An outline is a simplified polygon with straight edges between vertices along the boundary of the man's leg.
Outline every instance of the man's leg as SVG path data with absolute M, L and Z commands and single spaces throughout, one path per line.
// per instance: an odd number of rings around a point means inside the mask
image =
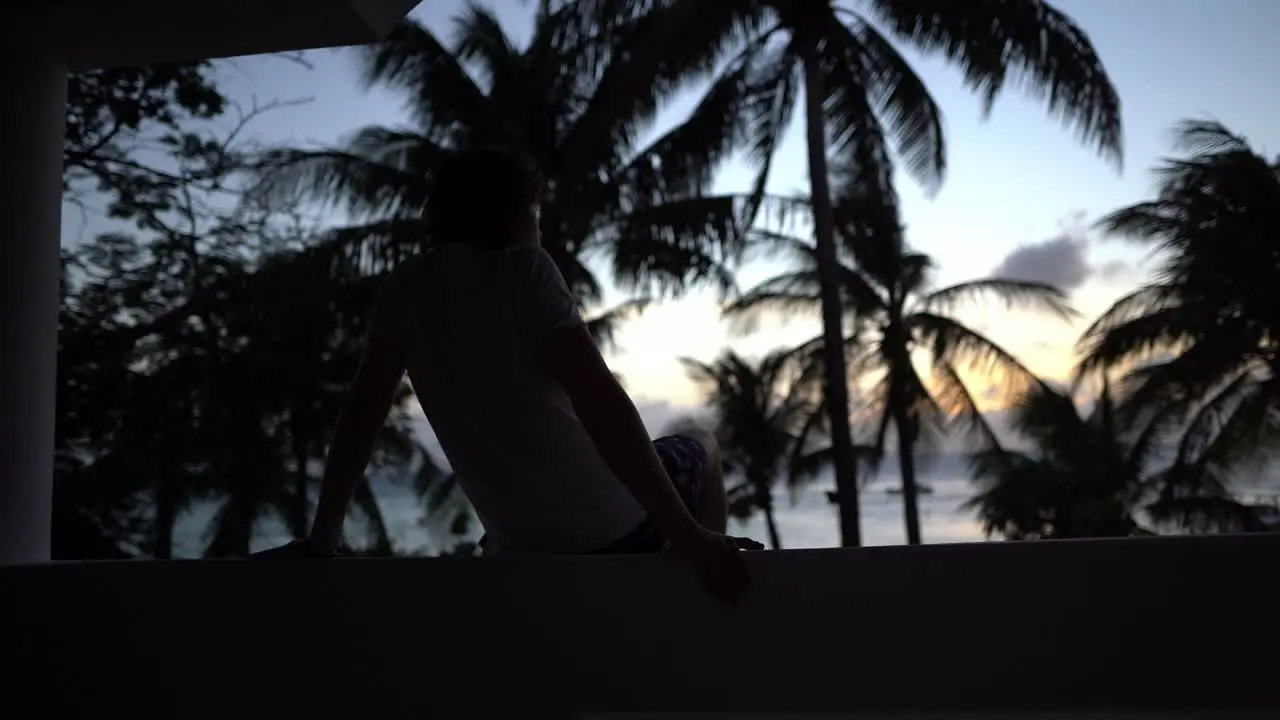
M 679 435 L 661 437 L 653 441 L 654 448 L 681 498 L 692 515 L 702 526 L 719 533 L 727 532 L 727 499 L 720 447 L 714 436 L 704 431 L 692 430 Z M 647 521 L 642 528 L 598 552 L 606 554 L 623 554 L 653 552 L 661 548 L 664 541 Z M 478 550 L 483 554 L 487 537 L 482 535 L 478 543 Z
M 716 532 L 725 533 L 727 529 L 728 506 L 726 489 L 723 477 L 723 465 L 720 446 L 714 435 L 704 431 L 689 432 L 690 437 L 698 441 L 703 447 L 707 456 L 707 465 L 702 490 L 701 514 L 698 518 L 703 526 Z
M 727 521 L 727 499 L 723 481 L 721 456 L 718 442 L 710 434 L 702 432 L 689 432 L 684 434 L 659 438 L 654 441 L 654 447 L 678 492 L 693 516 L 705 527 L 717 532 L 725 532 Z

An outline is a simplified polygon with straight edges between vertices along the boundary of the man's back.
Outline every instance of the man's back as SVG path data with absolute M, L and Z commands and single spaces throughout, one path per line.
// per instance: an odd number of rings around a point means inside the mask
M 490 550 L 521 552 L 581 552 L 599 548 L 624 535 L 645 517 L 640 505 L 608 469 L 561 387 L 535 360 L 533 350 L 550 332 L 581 322 L 574 302 L 551 258 L 537 244 L 494 250 L 447 242 L 395 272 L 386 300 L 383 329 L 396 334 L 413 387 L 448 459 L 488 533 Z

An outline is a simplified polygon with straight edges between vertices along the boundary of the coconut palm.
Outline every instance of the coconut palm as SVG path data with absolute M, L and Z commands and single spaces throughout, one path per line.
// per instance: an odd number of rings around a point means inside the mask
M 588 306 L 601 300 L 601 286 L 586 264 L 591 257 L 607 260 L 615 283 L 625 290 L 677 292 L 693 282 L 733 283 L 726 266 L 740 248 L 734 197 L 704 193 L 718 164 L 731 153 L 738 113 L 733 93 L 712 94 L 682 123 L 642 145 L 638 138 L 651 130 L 660 104 L 679 87 L 657 49 L 640 45 L 639 20 L 622 22 L 589 3 L 541 4 L 530 41 L 521 47 L 507 35 L 492 11 L 471 3 L 455 21 L 454 41 L 447 43 L 412 20 L 401 25 L 384 41 L 359 51 L 365 82 L 403 92 L 410 122 L 398 127 L 369 126 L 356 131 L 339 147 L 316 151 L 282 150 L 265 157 L 261 192 L 272 195 L 297 193 L 344 211 L 354 225 L 333 232 L 325 246 L 330 257 L 354 259 L 362 272 L 375 275 L 422 247 L 427 184 L 435 159 L 448 150 L 496 144 L 523 152 L 543 171 L 545 185 L 540 217 L 542 241 L 579 299 Z
M 1102 228 L 1151 250 L 1156 264 L 1149 282 L 1116 302 L 1086 331 L 1081 341 L 1080 378 L 1107 372 L 1123 374 L 1121 411 L 1127 424 L 1157 423 L 1165 434 L 1176 439 L 1179 463 L 1188 464 L 1211 450 L 1234 464 L 1263 461 L 1280 438 L 1280 303 L 1274 289 L 1280 281 L 1280 163 L 1252 150 L 1245 139 L 1214 122 L 1185 122 L 1177 128 L 1178 146 L 1189 156 L 1164 162 L 1159 168 L 1156 198 L 1121 209 L 1101 220 Z
M 1203 532 L 1265 530 L 1252 510 L 1234 499 L 1214 463 L 1171 464 L 1160 458 L 1161 435 L 1153 425 L 1128 431 L 1118 423 L 1115 402 L 1106 383 L 1090 411 L 1082 415 L 1070 393 L 1043 383 L 1033 383 L 1011 410 L 1014 428 L 1028 446 L 1024 451 L 995 446 L 970 454 L 971 475 L 980 490 L 965 506 L 977 512 L 986 533 L 1012 540 L 1150 535 L 1159 530 Z M 1191 473 L 1202 475 L 1192 481 Z
M 829 448 L 813 448 L 813 436 L 819 417 L 819 405 L 812 375 L 790 351 L 774 351 L 753 364 L 731 351 L 727 351 L 711 364 L 686 358 L 682 360 L 690 376 L 705 389 L 708 404 L 716 420 L 715 436 L 720 440 L 723 459 L 728 473 L 741 473 L 742 483 L 729 489 L 731 504 L 739 517 L 747 510 L 758 510 L 763 514 L 772 549 L 781 549 L 782 545 L 774 514 L 773 491 L 780 480 L 793 490 L 800 484 L 812 479 L 823 462 L 829 460 Z
M 997 440 L 961 374 L 966 370 L 1003 383 L 1012 391 L 1033 377 L 1013 355 L 954 317 L 953 312 L 977 300 L 995 300 L 1010 308 L 1029 309 L 1065 318 L 1073 313 L 1060 289 L 1039 283 L 989 277 L 937 289 L 931 288 L 932 263 L 927 255 L 907 249 L 897 214 L 896 198 L 880 184 L 861 177 L 841 184 L 836 213 L 843 255 L 838 266 L 843 305 L 848 308 L 850 329 L 843 344 L 852 376 L 873 382 L 864 402 L 878 412 L 873 443 L 878 455 L 883 452 L 891 425 L 894 430 L 903 485 L 904 512 L 908 544 L 921 542 L 915 460 L 916 445 L 957 426 L 976 441 L 989 444 Z M 728 316 L 751 319 L 765 311 L 812 312 L 821 302 L 821 257 L 813 242 L 772 232 L 758 232 L 758 239 L 789 256 L 796 267 L 764 281 L 727 306 Z M 806 343 L 801 352 L 820 353 L 826 335 Z M 928 381 L 921 374 L 916 362 L 927 362 L 932 371 Z
M 665 46 L 706 48 L 706 56 L 691 64 L 701 71 L 711 58 L 728 59 L 724 77 L 747 76 L 747 146 L 761 170 L 753 194 L 753 208 L 762 197 L 770 162 L 791 119 L 797 97 L 803 88 L 816 252 L 821 260 L 827 403 L 834 434 L 838 494 L 842 497 L 841 532 L 844 544 L 858 544 L 855 456 L 850 436 L 845 366 L 840 343 L 843 313 L 840 307 L 839 259 L 827 164 L 829 149 L 839 156 L 860 145 L 869 157 L 888 158 L 888 137 L 910 170 L 931 189 L 941 180 L 945 166 L 941 113 L 923 83 L 894 45 L 894 39 L 929 55 L 940 55 L 961 68 L 967 85 L 982 96 L 987 110 L 1011 79 L 1046 100 L 1049 110 L 1075 126 L 1082 137 L 1118 162 L 1121 144 L 1119 98 L 1086 34 L 1067 16 L 1042 0 L 998 0 L 977 5 L 916 0 L 869 0 L 854 9 L 830 0 L 647 0 L 643 5 L 658 5 Z

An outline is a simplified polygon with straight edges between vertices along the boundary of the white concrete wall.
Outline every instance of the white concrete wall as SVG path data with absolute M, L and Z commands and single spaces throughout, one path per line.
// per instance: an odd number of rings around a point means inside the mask
M 66 62 L 40 48 L 25 48 L 0 28 L 0 154 L 0 177 L 5 180 L 0 196 L 0 476 L 0 566 L 15 563 L 47 561 L 50 557 L 60 265 L 60 211 L 62 192 L 62 160 L 66 107 Z
M 9 701 L 72 717 L 100 708 L 168 708 L 171 718 L 281 709 L 291 716 L 590 717 L 593 711 L 736 711 L 786 715 L 810 711 L 855 712 L 868 717 L 956 717 L 958 713 L 1025 717 L 1101 717 L 1223 717 L 1243 711 L 1280 713 L 1270 653 L 1276 645 L 1273 575 L 1280 555 L 1280 534 L 1245 538 L 1171 539 L 937 546 L 753 554 L 754 593 L 743 607 L 726 611 L 704 598 L 687 569 L 666 558 L 449 559 L 86 563 L 0 569 L 0 650 Z

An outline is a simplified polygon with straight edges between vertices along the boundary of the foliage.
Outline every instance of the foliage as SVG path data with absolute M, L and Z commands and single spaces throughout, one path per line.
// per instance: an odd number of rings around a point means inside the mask
M 668 63 L 696 75 L 722 62 L 724 66 L 706 97 L 734 97 L 744 114 L 741 124 L 743 143 L 759 171 L 747 204 L 749 219 L 763 203 L 771 162 L 787 129 L 803 84 L 817 279 L 821 298 L 826 405 L 831 429 L 843 544 L 859 544 L 856 455 L 847 413 L 848 391 L 843 342 L 839 257 L 828 163 L 829 146 L 836 156 L 856 158 L 860 172 L 885 177 L 891 173 L 891 149 L 930 190 L 938 186 L 946 170 L 941 111 L 890 37 L 928 54 L 938 54 L 962 70 L 967 85 L 983 97 L 987 110 L 1012 78 L 1047 101 L 1049 110 L 1077 128 L 1082 136 L 1118 162 L 1121 148 L 1119 98 L 1086 34 L 1065 15 L 1041 0 L 997 0 L 976 6 L 908 0 L 870 0 L 854 9 L 826 0 L 726 0 L 711 6 L 698 0 L 661 0 L 624 5 L 645 5 L 658 37 L 651 44 L 671 53 Z
M 63 158 L 65 199 L 81 205 L 91 193 L 105 193 L 118 209 L 144 205 L 154 184 L 180 180 L 162 162 L 172 149 L 186 146 L 192 150 L 204 139 L 190 132 L 190 124 L 222 116 L 228 110 L 228 100 L 216 87 L 210 62 L 105 69 L 76 72 L 68 76 L 66 125 Z
M 244 555 L 262 522 L 281 519 L 295 536 L 304 532 L 327 443 L 360 352 L 368 305 L 388 269 L 430 244 L 422 223 L 433 160 L 446 150 L 497 144 L 524 151 L 545 173 L 542 240 L 584 307 L 603 299 L 598 261 L 633 299 L 590 316 L 589 329 L 602 346 L 652 299 L 706 284 L 733 298 L 727 315 L 745 321 L 765 311 L 824 313 L 824 337 L 751 363 L 729 351 L 712 363 L 685 363 L 707 390 L 729 471 L 741 478 L 730 490 L 735 513 L 764 512 L 776 548 L 772 487 L 803 482 L 821 464 L 882 457 L 892 424 L 902 468 L 909 541 L 919 542 L 914 457 L 934 436 L 960 429 L 971 442 L 976 508 L 988 533 L 1016 539 L 1258 529 L 1257 516 L 1233 498 L 1228 478 L 1265 458 L 1277 441 L 1277 285 L 1280 167 L 1219 124 L 1187 122 L 1178 133 L 1186 157 L 1162 165 L 1156 198 L 1109 215 L 1102 226 L 1152 249 L 1159 265 L 1150 281 L 1107 311 L 1083 336 L 1080 378 L 1117 378 L 1082 415 L 1069 394 L 1036 379 L 1011 354 L 954 318 L 958 307 L 980 298 L 1066 317 L 1071 312 L 1062 293 L 1044 285 L 994 278 L 934 289 L 930 259 L 906 245 L 892 180 L 897 162 L 932 191 L 946 171 L 941 111 L 897 47 L 909 47 L 955 64 L 987 108 L 1010 83 L 1026 88 L 1112 161 L 1121 159 L 1119 99 L 1084 32 L 1041 0 L 993 0 L 974 7 L 917 0 L 868 0 L 854 9 L 823 0 L 543 0 L 527 44 L 513 42 L 492 11 L 471 3 L 459 15 L 448 43 L 413 21 L 399 26 L 386 41 L 357 50 L 366 82 L 399 91 L 406 100 L 407 124 L 360 128 L 338 147 L 262 151 L 245 143 L 239 130 L 271 106 L 242 109 L 222 94 L 210 63 L 89 71 L 70 76 L 64 184 L 69 203 L 104 197 L 110 229 L 64 256 L 55 465 L 55 555 L 64 558 L 172 555 L 174 522 L 195 504 L 215 504 L 204 551 L 213 556 Z M 380 440 L 371 474 L 412 485 L 435 532 L 466 536 L 476 520 L 452 476 L 414 439 L 405 388 Z M 804 84 L 811 191 L 796 201 L 768 196 L 765 183 Z M 961 377 L 966 369 L 1000 379 L 1019 399 L 1014 418 L 1028 449 L 1012 449 L 996 436 Z M 355 554 L 397 554 L 371 483 L 358 487 L 353 510 L 366 532 Z M 837 422 L 849 375 L 871 388 L 859 401 L 877 412 L 869 447 L 857 447 Z M 751 247 L 785 256 L 794 267 L 744 292 L 736 291 L 733 269 Z M 743 195 L 712 193 L 715 171 L 743 149 L 758 173 Z M 753 226 L 762 209 L 812 219 L 813 239 Z M 678 93 L 703 80 L 702 98 L 682 122 L 663 128 L 658 112 Z M 339 227 L 318 228 L 303 219 L 303 201 L 343 215 Z M 858 541 L 854 498 L 852 524 L 841 522 L 846 541 Z
M 172 555 L 174 522 L 195 503 L 216 502 L 217 511 L 207 533 L 209 555 L 244 555 L 260 521 L 273 515 L 285 519 L 295 535 L 305 530 L 310 486 L 360 350 L 364 310 L 373 289 L 366 283 L 317 282 L 306 246 L 313 233 L 289 208 L 236 201 L 237 182 L 246 154 L 233 141 L 245 123 L 270 107 L 245 112 L 225 137 L 178 127 L 183 106 L 153 107 L 160 96 L 145 96 L 132 117 L 117 104 L 105 107 L 128 116 L 118 124 L 100 120 L 99 127 L 126 129 L 100 131 L 100 155 L 70 168 L 69 179 L 90 171 L 110 198 L 109 212 L 119 228 L 64 254 L 56 441 L 55 546 L 72 557 L 130 554 Z M 411 438 L 403 416 L 391 421 L 378 460 L 396 471 L 427 457 Z M 391 548 L 376 502 L 367 485 L 358 490 L 354 504 L 367 519 L 373 548 Z M 133 161 L 123 139 L 159 126 L 157 169 Z M 201 106 L 208 113 L 233 106 L 220 97 Z M 129 97 L 130 86 L 111 95 Z
M 262 193 L 298 193 L 344 212 L 355 224 L 332 237 L 326 249 L 332 256 L 368 258 L 363 270 L 374 276 L 429 243 L 421 224 L 433 160 L 448 149 L 499 144 L 525 153 L 546 176 L 541 213 L 542 242 L 581 301 L 590 306 L 601 300 L 601 286 L 586 263 L 595 256 L 609 260 L 613 280 L 624 290 L 671 294 L 699 281 L 728 286 L 733 280 L 727 268 L 741 249 L 735 197 L 705 194 L 715 169 L 731 150 L 736 108 L 708 98 L 685 121 L 643 145 L 639 137 L 652 131 L 659 107 L 680 85 L 643 41 L 641 20 L 618 21 L 591 3 L 562 3 L 544 8 L 525 47 L 516 47 L 490 10 L 472 4 L 456 19 L 453 43 L 446 43 L 418 23 L 405 22 L 386 41 L 361 51 L 365 81 L 403 92 L 411 123 L 397 127 L 368 126 L 354 132 L 342 146 L 317 150 L 280 150 L 263 159 Z
M 1102 228 L 1152 250 L 1156 264 L 1149 282 L 1118 301 L 1093 323 L 1081 339 L 1081 378 L 1107 371 L 1123 373 L 1121 412 L 1128 424 L 1153 425 L 1152 430 L 1176 439 L 1178 464 L 1199 468 L 1211 464 L 1223 472 L 1266 460 L 1280 438 L 1280 383 L 1276 370 L 1280 362 L 1280 309 L 1274 289 L 1280 280 L 1280 244 L 1274 231 L 1280 221 L 1280 164 L 1255 153 L 1244 140 L 1217 123 L 1189 122 L 1178 127 L 1179 147 L 1190 153 L 1187 158 L 1167 160 L 1157 171 L 1157 197 L 1116 211 L 1101 221 Z
M 687 359 L 682 360 L 690 376 L 706 389 L 708 405 L 716 420 L 715 434 L 719 441 L 726 474 L 739 476 L 740 481 L 728 488 L 731 514 L 744 519 L 758 509 L 764 515 L 772 549 L 781 549 L 781 541 L 774 517 L 773 486 L 782 478 L 791 490 L 814 478 L 818 470 L 830 461 L 830 448 L 815 448 L 816 432 L 821 422 L 819 392 L 810 369 L 790 351 L 774 351 L 753 364 L 731 351 L 726 351 L 712 364 Z
M 1024 386 L 1035 378 L 1012 354 L 953 317 L 954 312 L 975 301 L 996 300 L 1011 309 L 1027 309 L 1067 318 L 1073 313 L 1063 292 L 1043 284 L 990 277 L 937 289 L 931 287 L 932 264 L 928 256 L 907 249 L 898 215 L 897 200 L 891 189 L 874 176 L 859 175 L 856 179 L 845 175 L 839 185 L 835 214 L 842 252 L 838 273 L 843 304 L 848 310 L 844 341 L 850 375 L 860 383 L 873 383 L 860 402 L 877 412 L 869 460 L 883 455 L 890 425 L 895 430 L 902 473 L 908 539 L 913 545 L 920 541 L 913 458 L 918 446 L 958 428 L 976 442 L 991 445 L 997 439 L 961 374 L 967 370 L 1005 382 L 1007 392 Z M 821 304 L 819 260 L 814 243 L 779 232 L 760 231 L 758 241 L 792 262 L 793 269 L 763 281 L 726 307 L 727 315 L 749 324 L 763 312 L 812 313 Z M 825 361 L 820 352 L 825 339 L 820 336 L 797 349 L 816 363 Z M 926 359 L 932 371 L 926 381 L 916 363 Z
M 1254 512 L 1233 498 L 1225 478 L 1208 467 L 1192 468 L 1160 459 L 1158 432 L 1127 430 L 1118 424 L 1113 395 L 1105 385 L 1091 412 L 1081 416 L 1070 393 L 1037 382 L 1021 398 L 1013 411 L 1015 427 L 1030 446 L 1025 452 L 994 446 L 971 454 L 971 473 L 980 490 L 965 506 L 976 511 L 988 535 L 999 535 L 1011 540 L 1133 536 L 1152 534 L 1160 529 L 1197 532 L 1263 530 Z

